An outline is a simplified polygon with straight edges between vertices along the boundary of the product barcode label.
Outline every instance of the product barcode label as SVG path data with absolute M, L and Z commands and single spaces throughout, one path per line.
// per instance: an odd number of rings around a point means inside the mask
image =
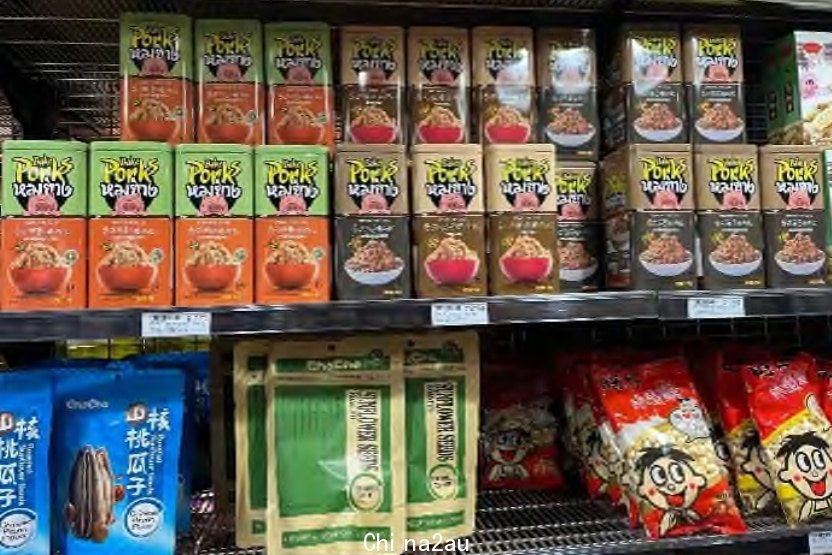
M 687 312 L 688 318 L 693 319 L 734 318 L 743 317 L 746 315 L 743 297 L 733 296 L 717 296 L 713 297 L 701 297 L 688 299 L 687 304 Z
M 489 323 L 488 307 L 486 302 L 473 302 L 469 303 L 435 303 L 431 305 L 431 320 L 433 326 L 463 326 L 484 325 Z
M 211 332 L 211 313 L 205 312 L 181 312 L 159 313 L 149 312 L 142 314 L 141 328 L 143 337 L 176 337 L 200 335 L 208 336 Z
M 832 532 L 822 531 L 810 532 L 808 537 L 809 547 L 809 555 L 832 555 Z

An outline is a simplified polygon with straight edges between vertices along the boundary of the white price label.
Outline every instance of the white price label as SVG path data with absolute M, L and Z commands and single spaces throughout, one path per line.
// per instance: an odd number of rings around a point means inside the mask
M 181 312 L 159 313 L 150 312 L 142 314 L 142 337 L 176 337 L 200 335 L 206 336 L 211 334 L 211 313 L 205 312 Z
M 473 302 L 471 303 L 435 303 L 431 305 L 431 315 L 432 325 L 437 326 L 461 326 L 484 325 L 489 323 L 488 307 L 486 302 Z
M 713 297 L 705 297 L 689 298 L 687 302 L 687 312 L 688 318 L 693 319 L 732 318 L 745 317 L 744 297 L 732 296 L 715 296 Z
M 832 532 L 824 531 L 820 531 L 816 532 L 810 532 L 808 536 L 809 550 L 809 555 L 832 555 Z

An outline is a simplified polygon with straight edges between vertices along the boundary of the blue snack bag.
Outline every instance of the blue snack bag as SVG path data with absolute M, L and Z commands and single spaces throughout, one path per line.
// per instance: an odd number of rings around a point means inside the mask
M 4 394 L 0 400 L 0 555 L 50 555 L 50 490 L 49 447 L 52 419 L 52 399 L 50 378 L 45 372 L 29 375 L 17 372 L 0 372 L 0 389 Z
M 100 371 L 76 371 L 56 375 L 54 451 L 57 513 L 58 547 L 64 555 L 110 555 L 120 553 L 135 555 L 173 555 L 175 545 L 175 511 L 177 491 L 177 478 L 183 419 L 184 375 L 178 370 L 155 370 L 152 377 L 123 365 Z

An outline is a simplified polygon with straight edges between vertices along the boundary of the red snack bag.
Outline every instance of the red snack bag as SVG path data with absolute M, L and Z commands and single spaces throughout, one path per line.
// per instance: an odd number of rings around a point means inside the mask
M 831 422 L 832 420 L 832 359 L 823 357 L 817 359 L 818 369 L 817 373 L 821 392 L 820 404 L 824 413 Z
M 769 470 L 774 483 L 775 490 L 788 522 L 794 524 L 832 515 L 832 433 L 829 421 L 819 404 L 821 390 L 818 378 L 816 361 L 809 354 L 801 353 L 789 361 L 770 358 L 755 364 L 743 364 L 742 372 L 748 394 L 749 407 L 759 433 L 762 445 L 768 458 Z
M 732 495 L 727 474 L 716 454 L 700 398 L 694 387 L 683 358 L 671 358 L 638 365 L 631 368 L 601 367 L 592 372 L 594 382 L 610 420 L 632 476 L 634 494 L 637 498 L 642 521 L 649 537 L 654 538 L 686 535 L 704 531 L 725 534 L 744 533 L 746 528 Z
M 551 411 L 552 397 L 543 383 L 532 379 L 518 380 L 516 374 L 511 376 L 511 384 L 506 381 L 499 387 L 487 392 L 483 419 L 482 474 L 481 485 L 486 489 L 560 489 L 564 485 L 562 473 L 558 465 L 558 450 L 556 444 L 556 421 Z

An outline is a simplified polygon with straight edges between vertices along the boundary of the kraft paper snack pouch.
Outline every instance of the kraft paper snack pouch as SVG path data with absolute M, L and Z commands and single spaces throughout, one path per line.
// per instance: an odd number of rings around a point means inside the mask
M 766 454 L 760 442 L 760 437 L 748 406 L 748 399 L 740 366 L 733 352 L 727 351 L 721 355 L 721 362 L 717 368 L 716 388 L 719 392 L 718 403 L 734 473 L 736 489 L 745 512 L 751 514 L 764 510 L 777 500 Z
M 0 464 L 6 477 L 0 486 L 0 555 L 50 555 L 50 477 L 49 458 L 52 418 L 51 381 L 47 371 L 31 371 L 26 373 L 0 373 L 0 390 L 14 394 L 4 395 L 0 405 Z
M 174 551 L 178 461 L 181 437 L 184 378 L 179 370 L 155 369 L 151 380 L 146 373 L 124 365 L 96 371 L 78 370 L 56 374 L 56 394 L 54 468 L 56 515 L 58 547 L 65 555 L 86 555 L 141 552 L 150 555 L 170 555 Z
M 268 552 L 284 555 L 353 555 L 364 550 L 364 536 L 369 531 L 394 540 L 405 538 L 406 488 L 404 400 L 401 344 L 370 337 L 328 340 L 279 342 L 273 345 L 266 380 L 267 391 L 268 489 Z
M 266 423 L 267 417 L 265 377 L 267 369 L 270 346 L 269 341 L 244 341 L 236 344 L 234 348 L 234 412 L 236 451 L 236 545 L 242 548 L 266 545 L 266 523 L 268 500 Z
M 637 498 L 642 521 L 650 538 L 679 536 L 705 531 L 727 534 L 744 533 L 746 527 L 734 502 L 727 473 L 716 454 L 705 412 L 683 359 L 669 358 L 633 366 L 629 369 L 608 365 L 600 366 L 591 375 L 624 455 L 633 484 L 632 491 Z
M 791 361 L 778 360 L 773 356 L 756 363 L 742 365 L 742 372 L 748 394 L 749 406 L 768 459 L 768 466 L 778 498 L 785 514 L 787 522 L 792 525 L 832 515 L 832 446 L 832 433 L 829 421 L 820 406 L 820 388 L 816 377 L 817 367 L 815 360 L 808 354 L 800 353 Z
M 479 425 L 479 346 L 476 331 L 451 334 L 412 335 L 405 338 L 404 358 L 407 440 L 408 485 L 407 490 L 407 538 L 418 542 L 435 540 L 436 533 L 446 540 L 473 534 L 476 500 L 477 437 Z

